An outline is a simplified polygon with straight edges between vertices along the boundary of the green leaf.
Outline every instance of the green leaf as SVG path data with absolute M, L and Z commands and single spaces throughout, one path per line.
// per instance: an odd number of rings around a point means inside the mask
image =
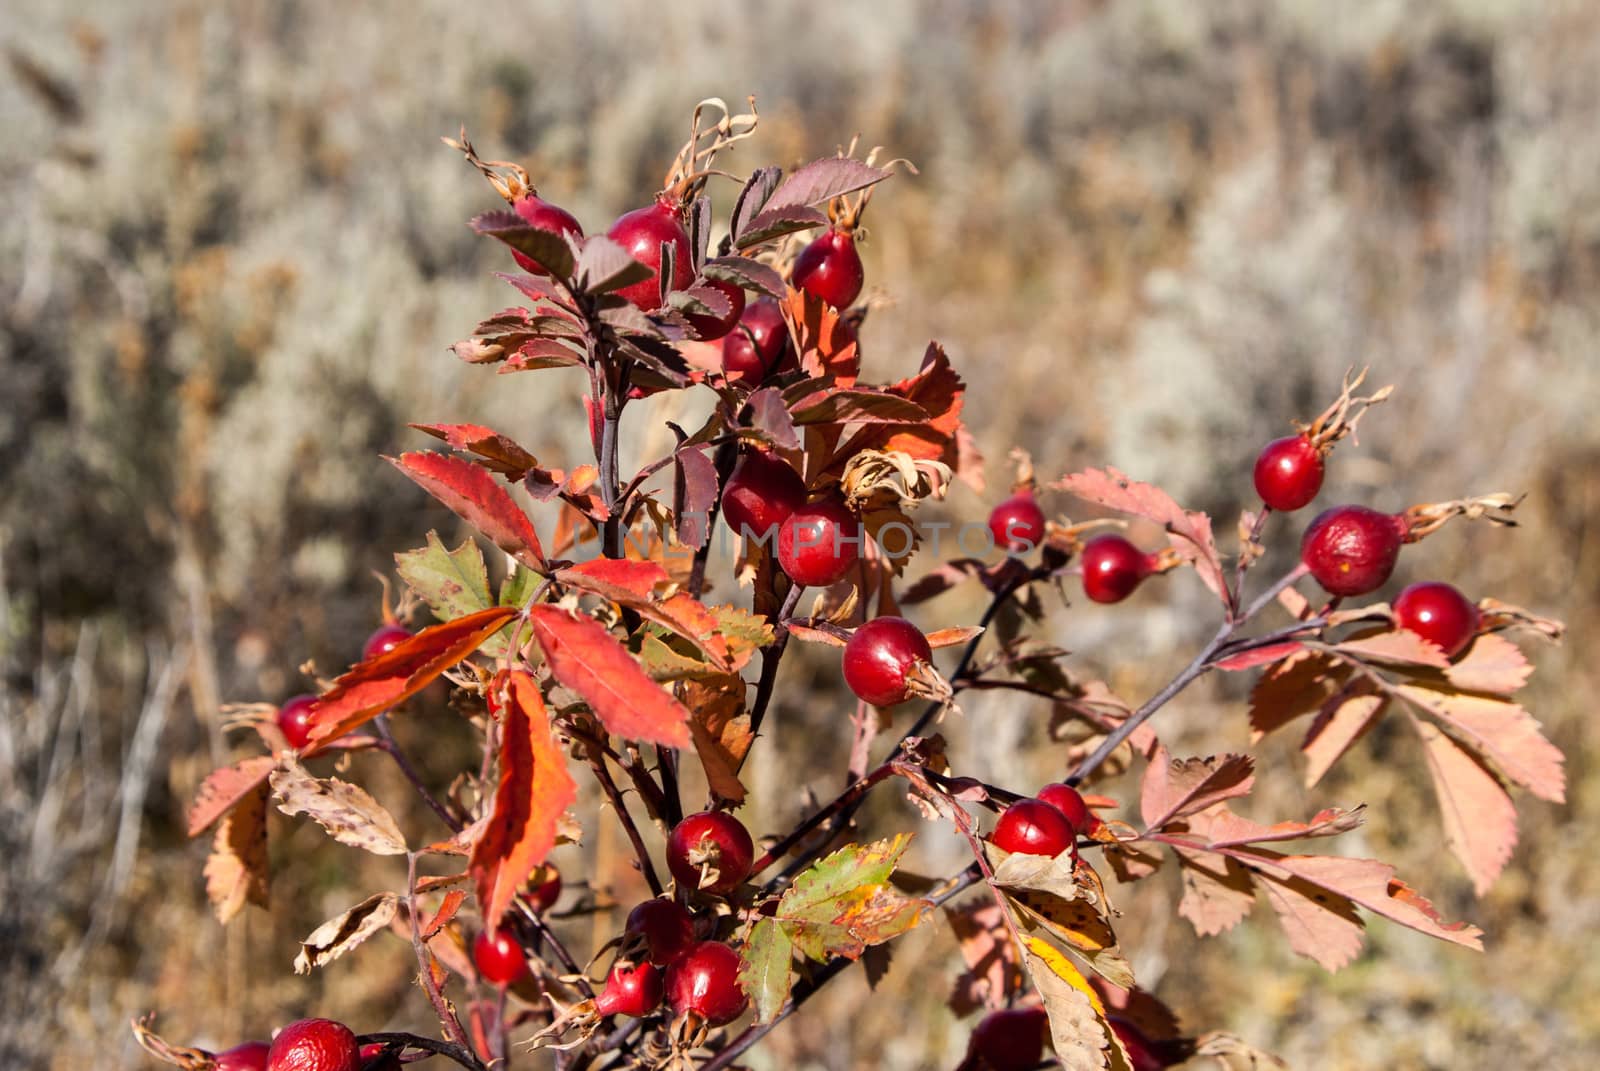
M 499 591 L 498 605 L 507 606 L 525 607 L 537 589 L 541 580 L 538 574 L 518 564 L 513 566 L 513 571 L 502 581 Z
M 396 554 L 397 571 L 409 587 L 426 602 L 440 621 L 449 621 L 494 605 L 490 597 L 486 566 L 480 549 L 472 539 L 466 539 L 455 550 L 446 550 L 436 532 L 429 531 L 425 548 Z
M 932 905 L 927 901 L 905 897 L 888 885 L 892 871 L 911 840 L 908 833 L 868 845 L 850 845 L 831 854 L 801 874 L 780 901 L 775 917 L 799 951 L 820 963 L 834 956 L 858 959 L 867 946 L 883 943 L 915 927 Z
M 757 1023 L 772 1023 L 786 1002 L 790 991 L 793 943 L 783 927 L 773 918 L 761 918 L 753 928 L 741 954 L 743 962 L 738 979 L 754 1007 Z

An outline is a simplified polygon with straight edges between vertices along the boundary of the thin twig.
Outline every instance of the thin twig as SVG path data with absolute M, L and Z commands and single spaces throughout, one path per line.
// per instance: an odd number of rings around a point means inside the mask
M 752 736 L 758 734 L 774 693 L 777 674 L 780 662 L 788 643 L 790 632 L 785 622 L 792 614 L 799 601 L 805 587 L 797 582 L 790 589 L 774 622 L 774 641 L 762 649 L 762 667 L 755 698 L 750 715 L 750 732 Z
M 374 720 L 374 725 L 379 737 L 381 750 L 388 754 L 419 796 L 453 833 L 460 833 L 464 827 L 464 823 L 449 811 L 442 802 L 433 795 L 396 741 L 388 722 L 387 715 L 378 715 Z

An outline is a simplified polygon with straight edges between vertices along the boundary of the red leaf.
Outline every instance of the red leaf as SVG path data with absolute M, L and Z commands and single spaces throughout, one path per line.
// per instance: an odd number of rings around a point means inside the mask
M 1214 936 L 1230 930 L 1246 917 L 1254 907 L 1255 893 L 1249 874 L 1239 862 L 1223 856 L 1175 849 L 1179 862 L 1184 891 L 1178 907 L 1180 915 L 1189 921 L 1200 937 Z
M 671 575 L 659 563 L 626 559 L 595 559 L 557 571 L 556 577 L 562 582 L 636 611 L 644 618 L 664 627 L 695 645 L 716 669 L 732 671 L 727 641 L 718 632 L 721 622 L 708 607 L 682 592 L 662 601 L 654 597 L 655 588 L 671 583 Z
M 480 909 L 486 927 L 496 926 L 527 878 L 555 845 L 558 820 L 576 797 L 576 786 L 566 767 L 565 756 L 554 740 L 538 684 L 523 670 L 507 673 L 501 722 L 500 779 L 491 816 L 473 849 L 468 869 L 476 881 Z
M 1254 761 L 1248 756 L 1235 754 L 1202 758 L 1172 760 L 1163 746 L 1158 745 L 1150 761 L 1141 786 L 1141 816 L 1149 829 L 1158 829 L 1175 819 L 1203 810 L 1223 801 L 1248 794 L 1254 783 Z
M 1192 563 L 1203 582 L 1220 598 L 1226 598 L 1226 589 L 1221 562 L 1214 543 L 1210 518 L 1202 512 L 1184 510 L 1165 492 L 1153 485 L 1136 481 L 1114 468 L 1108 466 L 1104 471 L 1091 469 L 1064 477 L 1050 486 L 1112 510 L 1143 518 L 1165 526 L 1171 545 L 1183 559 Z
M 1432 725 L 1413 717 L 1412 722 L 1421 738 L 1441 811 L 1447 844 L 1466 869 L 1479 896 L 1485 895 L 1508 863 L 1518 839 L 1515 806 L 1497 777 L 1475 756 Z
M 887 434 L 876 448 L 886 452 L 901 451 L 915 458 L 938 460 L 950 466 L 953 471 L 958 468 L 956 433 L 962 426 L 960 417 L 964 404 L 965 384 L 953 368 L 944 350 L 936 343 L 929 343 L 917 375 L 888 386 L 888 390 L 915 403 L 931 415 L 926 423 L 910 428 L 895 429 Z
M 311 744 L 302 753 L 309 756 L 327 748 L 331 742 L 420 691 L 446 670 L 474 653 L 485 641 L 519 613 L 517 607 L 494 607 L 424 629 L 388 652 L 356 666 L 336 680 L 335 686 L 316 700 L 310 718 Z
M 1520 689 L 1531 675 L 1533 667 L 1516 645 L 1496 634 L 1485 634 L 1477 637 L 1472 645 L 1460 659 L 1446 669 L 1446 677 L 1460 690 L 1508 695 Z
M 547 568 L 539 538 L 529 518 L 514 502 L 507 491 L 482 467 L 462 459 L 441 454 L 414 452 L 390 460 L 415 482 L 485 535 L 498 547 L 535 571 L 545 572 Z
M 482 465 L 510 479 L 519 479 L 529 470 L 537 468 L 538 463 L 535 457 L 509 438 L 486 427 L 469 424 L 413 424 L 409 426 L 445 441 L 454 449 L 475 454 L 484 459 Z
M 1268 733 L 1301 717 L 1317 711 L 1332 697 L 1337 695 L 1352 672 L 1349 666 L 1335 663 L 1326 655 L 1303 649 L 1274 665 L 1259 678 L 1251 691 L 1249 718 L 1252 730 L 1252 742 L 1257 742 Z
M 1337 645 L 1339 651 L 1354 655 L 1361 660 L 1406 665 L 1414 665 L 1443 668 L 1450 664 L 1441 648 L 1408 630 L 1397 629 L 1374 633 L 1347 640 Z
M 1291 640 L 1246 650 L 1237 654 L 1213 663 L 1216 668 L 1228 671 L 1243 671 L 1281 661 L 1303 648 L 1298 641 Z
M 604 626 L 594 620 L 548 605 L 532 606 L 528 612 L 533 632 L 556 679 L 582 697 L 609 731 L 630 739 L 680 748 L 689 745 L 689 711 L 651 679 L 635 659 Z
M 1364 688 L 1347 688 L 1325 704 L 1309 729 L 1301 747 L 1308 760 L 1305 781 L 1307 787 L 1314 786 L 1332 766 L 1381 716 L 1389 703 L 1385 697 L 1372 694 Z
M 1434 717 L 1463 742 L 1492 762 L 1507 778 L 1544 800 L 1559 803 L 1565 800 L 1564 755 L 1542 735 L 1538 724 L 1522 706 L 1497 698 L 1451 693 L 1411 684 L 1397 685 L 1397 692 L 1412 705 Z
M 465 898 L 465 892 L 456 889 L 448 891 L 438 910 L 420 929 L 420 936 L 425 941 L 429 941 L 440 932 L 454 917 Z
M 188 836 L 193 837 L 204 831 L 264 783 L 279 761 L 273 756 L 256 756 L 214 771 L 208 775 L 200 787 L 188 814 Z

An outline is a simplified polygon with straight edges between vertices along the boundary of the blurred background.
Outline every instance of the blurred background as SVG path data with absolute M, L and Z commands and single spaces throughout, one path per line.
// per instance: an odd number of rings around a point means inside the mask
M 1489 932 L 1482 956 L 1373 922 L 1368 954 L 1336 976 L 1292 956 L 1266 908 L 1228 937 L 1201 943 L 1175 914 L 1175 874 L 1115 893 L 1137 970 L 1194 1031 L 1228 1027 L 1301 1068 L 1592 1068 L 1600 1058 L 1600 965 L 1585 949 L 1600 916 L 1593 646 L 1600 501 L 1600 8 L 1588 2 L 1065 1 L 553 4 L 421 0 L 387 9 L 276 0 L 130 2 L 15 0 L 0 18 L 0 669 L 0 1064 L 21 1068 L 148 1068 L 125 1024 L 152 1008 L 173 1040 L 226 1047 L 308 1012 L 377 1028 L 434 1029 L 404 943 L 383 936 L 306 980 L 289 972 L 298 937 L 404 872 L 331 844 L 314 826 L 273 820 L 274 912 L 251 909 L 224 931 L 208 911 L 200 872 L 208 844 L 184 839 L 183 813 L 200 779 L 247 743 L 222 731 L 220 703 L 280 700 L 306 687 L 302 662 L 336 673 L 377 623 L 392 552 L 462 531 L 378 456 L 429 444 L 407 421 L 472 421 L 505 430 L 551 465 L 583 461 L 576 375 L 499 376 L 459 363 L 445 348 L 514 296 L 492 277 L 504 253 L 463 226 L 497 197 L 438 137 L 465 123 L 482 154 L 526 163 L 543 193 L 596 230 L 655 191 L 700 97 L 757 95 L 762 128 L 721 163 L 737 171 L 826 155 L 856 134 L 918 164 L 875 198 L 863 251 L 879 306 L 862 333 L 869 377 L 900 378 L 937 337 L 970 381 L 967 416 L 989 460 L 990 492 L 954 491 L 950 512 L 980 518 L 1008 483 L 1007 449 L 1030 449 L 1044 478 L 1107 462 L 1214 513 L 1227 547 L 1258 447 L 1325 405 L 1352 364 L 1400 390 L 1335 457 L 1323 502 L 1352 498 L 1386 509 L 1499 489 L 1527 492 L 1515 532 L 1458 524 L 1406 555 L 1394 584 L 1432 576 L 1569 620 L 1567 645 L 1542 648 L 1527 703 L 1570 757 L 1566 807 L 1519 798 L 1523 842 L 1504 878 L 1480 901 L 1446 851 L 1420 756 L 1405 735 L 1375 734 L 1312 793 L 1301 790 L 1292 734 L 1270 742 L 1251 816 L 1271 820 L 1366 801 L 1371 822 L 1332 850 L 1389 858 L 1443 909 Z M 936 922 L 902 941 L 876 996 L 853 971 L 750 1056 L 756 1068 L 953 1067 L 971 1027 L 942 1008 L 960 961 L 948 927 Z M 1182 575 L 1111 609 L 1079 604 L 1052 617 L 1050 636 L 1135 702 L 1173 672 L 1212 628 L 1208 595 Z M 775 831 L 839 786 L 848 736 L 836 667 L 820 654 L 785 668 L 789 694 L 752 763 L 751 826 Z M 1064 771 L 1041 708 L 1016 699 L 971 700 L 947 728 L 964 771 L 1022 789 Z M 1247 744 L 1240 682 L 1192 691 L 1161 717 L 1194 754 Z M 590 842 L 560 857 L 575 887 L 564 907 L 638 892 L 589 804 Z M 399 725 L 442 785 L 465 740 L 437 701 Z M 439 833 L 386 766 L 358 758 L 355 774 L 415 830 Z M 923 826 L 917 868 L 947 868 L 960 852 L 945 830 Z M 980 606 L 955 593 L 917 610 L 925 625 L 971 622 Z M 634 457 L 684 400 L 639 409 Z M 903 801 L 884 799 L 867 832 L 916 823 Z M 561 923 L 581 949 L 609 924 L 604 916 Z M 1276 532 L 1286 561 L 1303 517 Z M 1101 790 L 1132 800 L 1129 779 Z

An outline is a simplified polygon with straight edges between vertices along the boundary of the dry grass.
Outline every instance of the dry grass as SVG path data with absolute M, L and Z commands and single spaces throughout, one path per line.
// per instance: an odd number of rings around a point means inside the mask
M 1020 442 L 1050 474 L 1108 460 L 1226 518 L 1243 503 L 1253 450 L 1328 397 L 1347 365 L 1366 362 L 1402 390 L 1337 464 L 1329 494 L 1391 507 L 1500 487 L 1528 491 L 1520 532 L 1453 531 L 1406 557 L 1406 576 L 1439 575 L 1572 621 L 1568 647 L 1543 653 L 1532 705 L 1571 757 L 1571 801 L 1564 809 L 1527 802 L 1514 870 L 1480 903 L 1443 850 L 1416 754 L 1380 738 L 1307 799 L 1282 752 L 1256 804 L 1265 817 L 1366 800 L 1374 820 L 1350 849 L 1381 853 L 1493 938 L 1480 958 L 1377 925 L 1371 955 L 1336 977 L 1291 958 L 1267 921 L 1202 946 L 1170 912 L 1173 888 L 1159 880 L 1125 895 L 1123 932 L 1141 970 L 1196 1026 L 1230 1026 L 1306 1068 L 1591 1068 L 1600 1056 L 1600 973 L 1580 951 L 1600 912 L 1594 736 L 1587 731 L 1597 582 L 1600 205 L 1600 13 L 1583 4 L 1373 2 L 1335 16 L 1319 2 L 810 3 L 806 22 L 788 5 L 544 5 L 418 3 L 381 17 L 353 6 L 274 2 L 71 5 L 25 0 L 4 30 L 12 68 L 1 80 L 0 404 L 0 833 L 1 1063 L 21 1068 L 144 1067 L 122 1024 L 137 1010 L 162 1007 L 176 1037 L 228 1042 L 311 1008 L 368 1026 L 428 1026 L 397 943 L 377 943 L 306 983 L 287 974 L 297 936 L 396 874 L 324 848 L 314 830 L 276 827 L 277 909 L 220 932 L 203 907 L 199 847 L 182 840 L 181 813 L 199 778 L 226 753 L 217 703 L 288 695 L 301 660 L 343 665 L 377 615 L 372 571 L 432 528 L 455 528 L 375 457 L 418 442 L 406 420 L 470 419 L 503 428 L 554 461 L 581 440 L 573 383 L 557 375 L 501 379 L 457 365 L 443 349 L 506 296 L 487 273 L 499 260 L 460 225 L 491 196 L 434 138 L 465 120 L 482 147 L 531 162 L 545 192 L 595 226 L 652 191 L 694 99 L 757 93 L 766 129 L 736 166 L 823 154 L 858 130 L 920 165 L 873 205 L 867 270 L 889 299 L 864 331 L 870 373 L 899 376 L 939 337 L 972 379 L 970 418 L 992 460 Z M 771 1038 L 758 1067 L 951 1066 L 967 1030 L 940 1010 L 954 951 L 936 926 L 907 939 L 870 1015 L 852 978 Z M 1076 608 L 1052 619 L 1056 637 L 1134 696 L 1183 660 L 1205 600 L 1181 578 L 1117 611 Z M 773 829 L 837 783 L 842 739 L 832 671 L 820 661 L 790 668 L 797 686 L 759 760 L 754 824 Z M 976 773 L 1023 785 L 1060 768 L 1028 703 L 973 701 L 952 732 Z M 1198 751 L 1245 743 L 1237 692 L 1200 692 L 1162 716 Z M 622 882 L 616 845 L 600 834 L 598 880 Z M 928 830 L 921 864 L 955 857 L 943 834 Z M 927 616 L 966 621 L 977 609 L 954 596 Z M 405 811 L 403 786 L 373 770 L 375 791 Z M 961 491 L 951 508 L 976 515 L 983 504 Z

